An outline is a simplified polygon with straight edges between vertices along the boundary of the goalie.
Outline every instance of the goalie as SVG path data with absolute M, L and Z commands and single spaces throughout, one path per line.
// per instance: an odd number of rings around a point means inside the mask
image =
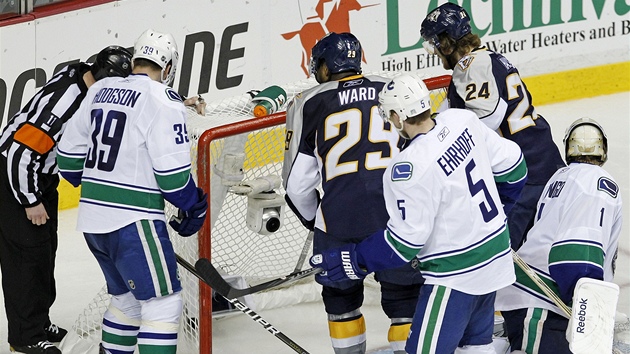
M 568 166 L 557 171 L 548 182 L 538 204 L 535 222 L 518 254 L 557 294 L 564 303 L 570 304 L 578 279 L 586 277 L 611 282 L 613 278 L 618 240 L 622 224 L 622 203 L 618 186 L 610 174 L 601 167 L 607 161 L 607 138 L 603 129 L 594 119 L 580 118 L 570 125 L 564 136 L 565 155 Z M 528 276 L 517 268 L 517 282 L 497 293 L 496 309 L 501 311 L 504 317 L 512 350 L 520 350 L 527 353 L 554 354 L 572 353 L 565 335 L 569 321 L 558 306 L 533 283 Z

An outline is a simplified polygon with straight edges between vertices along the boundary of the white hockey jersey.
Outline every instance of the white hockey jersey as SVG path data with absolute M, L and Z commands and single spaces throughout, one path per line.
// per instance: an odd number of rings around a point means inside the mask
M 618 186 L 610 175 L 599 166 L 582 163 L 571 163 L 570 165 L 557 171 L 548 182 L 538 203 L 536 221 L 527 236 L 527 240 L 517 253 L 559 296 L 564 291 L 572 291 L 577 281 L 577 276 L 586 269 L 593 268 L 603 275 L 603 281 L 612 281 L 619 235 L 622 227 L 622 202 Z M 530 280 L 524 272 L 517 268 L 517 282 L 511 286 L 497 292 L 496 310 L 511 310 L 525 308 L 543 308 L 564 316 L 563 312 Z
M 195 186 L 190 174 L 190 148 L 185 124 L 186 112 L 180 96 L 170 88 L 144 75 L 132 75 L 127 78 L 108 78 L 100 80 L 92 86 L 78 111 L 70 121 L 58 146 L 58 164 L 63 176 L 82 173 L 80 182 L 82 186 L 77 230 L 92 233 L 111 232 L 138 220 L 164 220 L 164 197 L 185 211 L 198 199 Z
M 527 169 L 518 145 L 501 137 L 482 123 L 472 111 L 459 109 L 448 109 L 435 118 L 436 126 L 428 133 L 416 136 L 404 150 L 394 157 L 384 175 L 384 194 L 390 219 L 387 226 L 386 237 L 390 245 L 405 259 L 411 259 L 416 253 L 420 263 L 420 269 L 428 284 L 442 285 L 472 295 L 486 294 L 511 284 L 515 279 L 505 215 L 495 181 L 519 181 L 526 178 Z

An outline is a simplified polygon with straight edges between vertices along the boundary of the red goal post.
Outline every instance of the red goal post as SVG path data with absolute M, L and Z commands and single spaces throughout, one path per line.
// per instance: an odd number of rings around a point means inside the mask
M 241 134 L 251 134 L 248 140 L 255 139 L 256 134 L 262 134 L 272 128 L 283 126 L 286 120 L 286 112 L 281 112 L 259 118 L 253 118 L 221 126 L 207 130 L 199 137 L 197 155 L 197 171 L 198 185 L 206 191 L 211 190 L 212 170 L 213 153 L 212 144 L 222 139 Z M 201 309 L 200 313 L 204 314 L 200 319 L 200 338 L 209 339 L 208 343 L 200 344 L 201 353 L 211 352 L 211 338 L 212 312 L 210 299 L 212 295 L 211 290 L 204 284 L 200 284 L 200 295 Z M 424 80 L 428 88 L 432 93 L 432 99 L 434 112 L 440 108 L 445 101 L 447 88 L 451 79 L 450 75 L 429 78 Z M 203 228 L 199 231 L 199 257 L 212 259 L 212 232 L 211 219 L 207 218 Z M 282 139 L 270 139 L 273 144 L 282 148 L 271 149 L 276 153 L 284 151 L 284 134 L 279 134 Z M 293 226 L 297 226 L 298 231 L 302 227 L 294 216 Z M 289 274 L 285 270 L 274 275 Z M 251 157 L 247 156 L 245 161 L 249 161 Z M 287 207 L 286 214 L 290 213 Z M 219 231 L 215 227 L 215 233 Z M 275 274 L 269 274 L 270 278 Z M 280 129 L 284 133 L 284 128 Z
M 282 227 L 274 234 L 263 236 L 249 230 L 245 224 L 247 209 L 247 197 L 232 194 L 218 173 L 227 156 L 243 153 L 242 176 L 236 179 L 250 180 L 270 175 L 280 176 L 284 149 L 286 115 L 284 111 L 260 118 L 253 118 L 251 97 L 248 93 L 208 104 L 205 116 L 199 116 L 190 109 L 187 123 L 193 166 L 193 174 L 199 186 L 209 193 L 209 215 L 199 233 L 190 237 L 181 237 L 169 229 L 175 252 L 193 265 L 201 257 L 211 259 L 215 267 L 236 281 L 251 285 L 291 273 L 296 267 L 308 233 L 288 207 L 284 207 Z M 182 285 L 183 310 L 178 337 L 178 353 L 212 353 L 212 305 L 213 301 L 212 290 L 185 269 L 178 269 Z M 109 303 L 109 297 L 104 286 L 78 317 L 61 348 L 65 354 L 98 354 L 102 317 Z M 257 294 L 241 301 L 256 311 L 294 304 L 298 302 L 319 300 L 320 296 L 318 291 L 305 291 L 299 297 L 292 293 L 302 283 L 269 293 Z M 446 91 L 451 79 L 450 74 L 424 79 L 431 92 L 433 112 L 446 108 Z M 281 86 L 286 90 L 289 101 L 298 93 L 318 84 L 311 78 L 307 80 Z M 165 210 L 167 220 L 176 213 L 176 209 L 167 203 Z M 373 74 L 392 78 L 396 72 L 378 72 Z M 283 196 L 284 191 L 281 187 L 276 190 Z M 214 317 L 226 314 L 215 311 Z M 312 277 L 307 280 L 314 286 Z

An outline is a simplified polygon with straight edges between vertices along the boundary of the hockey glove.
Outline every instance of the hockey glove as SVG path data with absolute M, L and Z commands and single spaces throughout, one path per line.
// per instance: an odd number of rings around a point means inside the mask
M 198 202 L 192 206 L 190 210 L 186 211 L 179 209 L 178 216 L 172 216 L 168 224 L 180 235 L 186 237 L 190 236 L 197 232 L 202 226 L 205 219 L 208 206 L 207 201 L 207 196 L 201 188 L 197 188 Z
M 320 254 L 316 254 L 311 257 L 310 262 L 311 266 L 321 268 L 325 271 L 317 275 L 320 281 L 325 281 L 361 280 L 365 278 L 368 274 L 367 270 L 361 268 L 357 259 L 359 255 L 355 252 L 356 244 L 350 243 L 337 248 L 327 250 Z

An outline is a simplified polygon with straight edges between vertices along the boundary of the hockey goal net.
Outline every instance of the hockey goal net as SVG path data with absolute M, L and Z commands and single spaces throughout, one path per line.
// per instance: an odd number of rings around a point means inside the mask
M 176 253 L 192 264 L 201 257 L 210 258 L 214 266 L 235 281 L 241 281 L 240 286 L 252 285 L 290 273 L 303 265 L 298 263 L 308 233 L 288 207 L 284 208 L 281 229 L 270 235 L 261 235 L 252 231 L 246 226 L 247 198 L 228 192 L 228 185 L 240 180 L 247 181 L 271 175 L 280 176 L 283 161 L 285 130 L 285 107 L 279 112 L 262 118 L 252 118 L 251 97 L 249 93 L 208 104 L 205 116 L 200 116 L 191 110 L 187 122 L 194 173 L 198 183 L 210 196 L 209 217 L 198 234 L 185 238 L 172 232 L 171 237 Z M 213 294 L 210 288 L 180 266 L 179 271 L 183 289 L 183 307 L 177 353 L 212 353 L 212 318 L 226 313 L 226 311 L 212 311 Z M 60 345 L 64 353 L 97 353 L 101 335 L 101 321 L 110 299 L 104 286 L 78 317 L 68 336 Z M 296 285 L 275 291 L 272 296 L 258 295 L 240 300 L 256 311 L 308 301 L 320 300 L 319 292 L 311 277 L 306 284 Z M 433 112 L 443 108 L 450 76 L 446 75 L 426 79 L 427 86 L 432 93 Z M 297 94 L 317 84 L 313 78 L 284 86 L 289 101 Z M 231 173 L 225 169 L 239 153 L 242 158 L 242 175 Z M 171 206 L 166 206 L 167 219 L 177 211 Z M 373 73 L 390 78 L 396 74 L 391 72 Z M 285 195 L 281 187 L 275 190 L 281 195 Z M 301 291 L 293 290 L 301 287 Z

